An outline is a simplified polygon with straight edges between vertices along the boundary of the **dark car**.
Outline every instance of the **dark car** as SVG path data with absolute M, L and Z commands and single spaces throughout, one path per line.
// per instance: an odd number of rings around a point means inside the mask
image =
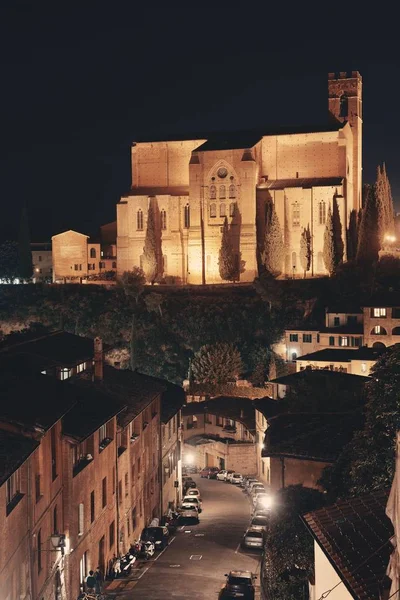
M 143 529 L 140 538 L 142 542 L 149 541 L 153 541 L 155 545 L 155 550 L 162 550 L 168 545 L 170 536 L 167 526 L 156 526 L 154 527 L 148 527 Z
M 249 571 L 232 571 L 228 574 L 225 574 L 226 578 L 226 582 L 219 595 L 219 600 L 226 600 L 236 598 L 242 598 L 245 600 L 254 600 L 255 594 L 254 584 L 256 577 L 254 574 Z
M 216 479 L 217 477 L 217 473 L 218 473 L 220 469 L 216 467 L 206 467 L 200 471 L 200 478 Z

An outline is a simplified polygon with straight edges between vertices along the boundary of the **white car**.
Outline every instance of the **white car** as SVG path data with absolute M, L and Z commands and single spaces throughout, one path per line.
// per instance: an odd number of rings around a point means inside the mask
M 227 473 L 225 481 L 231 483 L 232 477 L 235 472 L 231 470 L 228 470 Z
M 216 478 L 221 481 L 225 481 L 227 473 L 228 473 L 227 470 L 222 470 L 218 472 Z
M 243 479 L 242 475 L 239 473 L 233 473 L 230 480 L 232 484 L 240 485 L 242 483 Z
M 253 505 L 255 506 L 259 503 L 260 505 L 264 505 L 264 501 L 266 503 L 268 503 L 270 496 L 265 490 L 261 490 L 263 491 L 255 492 L 252 496 Z
M 186 492 L 185 496 L 193 496 L 198 497 L 201 501 L 201 497 L 200 492 L 198 488 L 189 488 Z
M 261 530 L 266 531 L 270 521 L 269 517 L 266 513 L 265 515 L 259 515 L 253 516 L 253 517 L 250 524 L 250 528 L 253 529 Z
M 259 483 L 252 485 L 252 486 L 250 490 L 250 494 L 252 497 L 257 493 L 264 492 L 266 491 L 264 485 L 260 483 Z
M 196 507 L 199 511 L 200 513 L 202 510 L 202 503 L 200 499 L 198 497 L 194 496 L 185 496 L 182 501 L 182 505 L 185 504 L 190 504 Z

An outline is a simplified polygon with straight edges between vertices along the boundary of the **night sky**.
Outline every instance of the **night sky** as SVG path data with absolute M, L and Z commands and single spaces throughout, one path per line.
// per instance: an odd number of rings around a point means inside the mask
M 374 182 L 377 163 L 385 161 L 397 209 L 400 210 L 400 173 L 398 167 L 400 131 L 399 108 L 400 55 L 397 39 L 378 40 L 370 36 L 342 38 L 339 24 L 331 31 L 316 27 L 308 20 L 293 33 L 267 11 L 254 11 L 252 3 L 242 3 L 238 9 L 231 3 L 216 3 L 206 9 L 202 3 L 127 3 L 109 2 L 105 4 L 83 1 L 79 4 L 36 2 L 12 2 L 0 9 L 1 123 L 0 173 L 2 202 L 0 239 L 15 237 L 22 203 L 27 201 L 32 241 L 46 241 L 54 234 L 69 228 L 91 234 L 102 224 L 114 220 L 116 202 L 130 187 L 130 144 L 141 137 L 210 132 L 324 123 L 327 116 L 327 74 L 331 71 L 359 70 L 363 78 L 364 138 L 364 182 Z

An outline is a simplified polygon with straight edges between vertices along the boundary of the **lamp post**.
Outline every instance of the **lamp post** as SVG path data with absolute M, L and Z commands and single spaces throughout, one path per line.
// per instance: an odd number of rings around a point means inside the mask
M 63 556 L 64 556 L 65 550 L 65 534 L 54 533 L 50 538 L 53 548 L 54 549 L 49 551 L 56 551 L 60 550 L 62 555 Z

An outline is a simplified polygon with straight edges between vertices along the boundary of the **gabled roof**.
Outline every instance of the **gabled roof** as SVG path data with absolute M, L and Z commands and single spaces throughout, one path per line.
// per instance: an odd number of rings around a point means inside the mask
M 88 338 L 82 337 L 62 331 L 56 331 L 51 333 L 25 341 L 19 341 L 15 339 L 11 342 L 7 342 L 0 345 L 0 361 L 9 357 L 25 358 L 28 361 L 32 361 L 37 369 L 43 370 L 48 366 L 57 366 L 68 367 L 93 358 L 94 352 L 93 340 Z
M 343 182 L 343 177 L 333 177 L 329 178 L 296 178 L 290 179 L 268 180 L 261 186 L 271 190 L 280 190 L 290 188 L 302 188 L 325 187 L 330 187 L 341 186 Z
M 303 519 L 306 525 L 350 593 L 355 598 L 361 600 L 377 600 L 381 598 L 382 583 L 385 579 L 385 575 L 390 555 L 393 549 L 390 539 L 393 534 L 393 527 L 385 512 L 389 490 L 340 501 L 335 504 L 304 515 Z
M 0 429 L 0 486 L 4 484 L 5 482 L 27 459 L 39 445 L 39 442 L 32 438 L 21 435 Z
M 385 348 L 378 348 L 362 347 L 361 349 L 355 350 L 343 348 L 327 348 L 311 353 L 297 357 L 296 361 L 300 360 L 305 361 L 340 362 L 349 362 L 353 360 L 377 360 L 381 354 L 385 351 Z
M 84 237 L 89 238 L 89 236 L 85 234 L 78 232 L 74 230 L 68 230 L 61 232 L 57 234 L 53 235 L 51 239 L 53 240 L 54 238 L 59 236 L 64 235 L 67 233 L 71 233 L 71 232 Z
M 255 408 L 251 400 L 247 397 L 221 396 L 201 402 L 192 402 L 183 407 L 182 412 L 184 416 L 207 413 L 231 419 L 242 423 L 251 433 L 255 434 Z
M 253 400 L 253 406 L 267 418 L 275 416 L 281 412 L 282 410 L 279 400 L 276 400 L 267 396 L 265 397 Z
M 326 462 L 334 462 L 341 452 L 343 448 L 351 439 L 355 430 L 360 429 L 362 425 L 362 411 L 356 411 L 349 413 L 287 413 L 268 419 L 268 428 L 265 435 L 264 445 L 262 452 L 262 457 L 284 457 Z

